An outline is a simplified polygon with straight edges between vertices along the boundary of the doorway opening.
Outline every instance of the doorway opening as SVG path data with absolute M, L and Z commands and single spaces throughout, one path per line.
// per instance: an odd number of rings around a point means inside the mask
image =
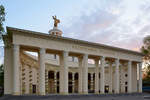
M 36 85 L 32 85 L 32 93 L 35 94 L 36 94 Z
M 108 93 L 109 91 L 109 86 L 107 84 L 105 87 L 105 93 Z

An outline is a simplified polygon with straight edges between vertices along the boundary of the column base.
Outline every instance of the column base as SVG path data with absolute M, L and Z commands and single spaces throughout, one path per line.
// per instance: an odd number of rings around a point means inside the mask
M 105 94 L 105 92 L 100 92 L 100 94 Z
M 68 93 L 66 92 L 62 92 L 58 94 L 62 95 L 68 95 Z
M 140 90 L 139 93 L 142 93 L 142 90 Z
M 132 93 L 132 91 L 128 91 L 127 93 Z
M 45 92 L 41 92 L 41 93 L 38 94 L 40 95 L 45 95 Z
M 119 94 L 119 92 L 115 92 L 115 94 Z
M 88 94 L 88 92 L 82 92 L 82 94 Z
M 13 95 L 20 95 L 20 92 L 14 92 Z
M 83 94 L 83 92 L 78 92 L 79 94 Z
M 99 94 L 98 90 L 96 93 L 95 91 L 95 94 Z

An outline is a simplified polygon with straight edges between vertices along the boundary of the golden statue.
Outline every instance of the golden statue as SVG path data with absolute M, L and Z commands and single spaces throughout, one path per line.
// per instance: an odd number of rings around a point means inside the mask
M 56 16 L 52 16 L 54 20 L 54 27 L 57 27 L 57 24 L 61 22 L 60 21 L 59 18 L 58 20 Z

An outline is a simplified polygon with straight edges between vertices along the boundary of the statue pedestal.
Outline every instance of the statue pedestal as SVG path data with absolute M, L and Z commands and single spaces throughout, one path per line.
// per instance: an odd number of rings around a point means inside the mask
M 54 28 L 50 30 L 49 33 L 49 34 L 57 36 L 62 36 L 62 31 L 57 28 L 58 27 L 52 27 Z

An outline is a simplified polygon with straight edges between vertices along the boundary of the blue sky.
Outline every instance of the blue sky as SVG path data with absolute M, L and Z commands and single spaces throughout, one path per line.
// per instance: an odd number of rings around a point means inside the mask
M 53 21 L 51 16 L 56 15 L 61 21 L 59 27 L 63 32 L 63 36 L 68 37 L 89 41 L 94 42 L 105 44 L 122 48 L 139 51 L 139 50 L 142 45 L 142 38 L 150 34 L 150 7 L 150 0 L 0 0 L 0 4 L 4 5 L 6 9 L 6 20 L 3 26 L 9 26 L 24 29 L 41 32 L 47 33 L 53 26 Z M 1 46 L 0 53 L 0 65 L 3 61 L 3 49 Z

